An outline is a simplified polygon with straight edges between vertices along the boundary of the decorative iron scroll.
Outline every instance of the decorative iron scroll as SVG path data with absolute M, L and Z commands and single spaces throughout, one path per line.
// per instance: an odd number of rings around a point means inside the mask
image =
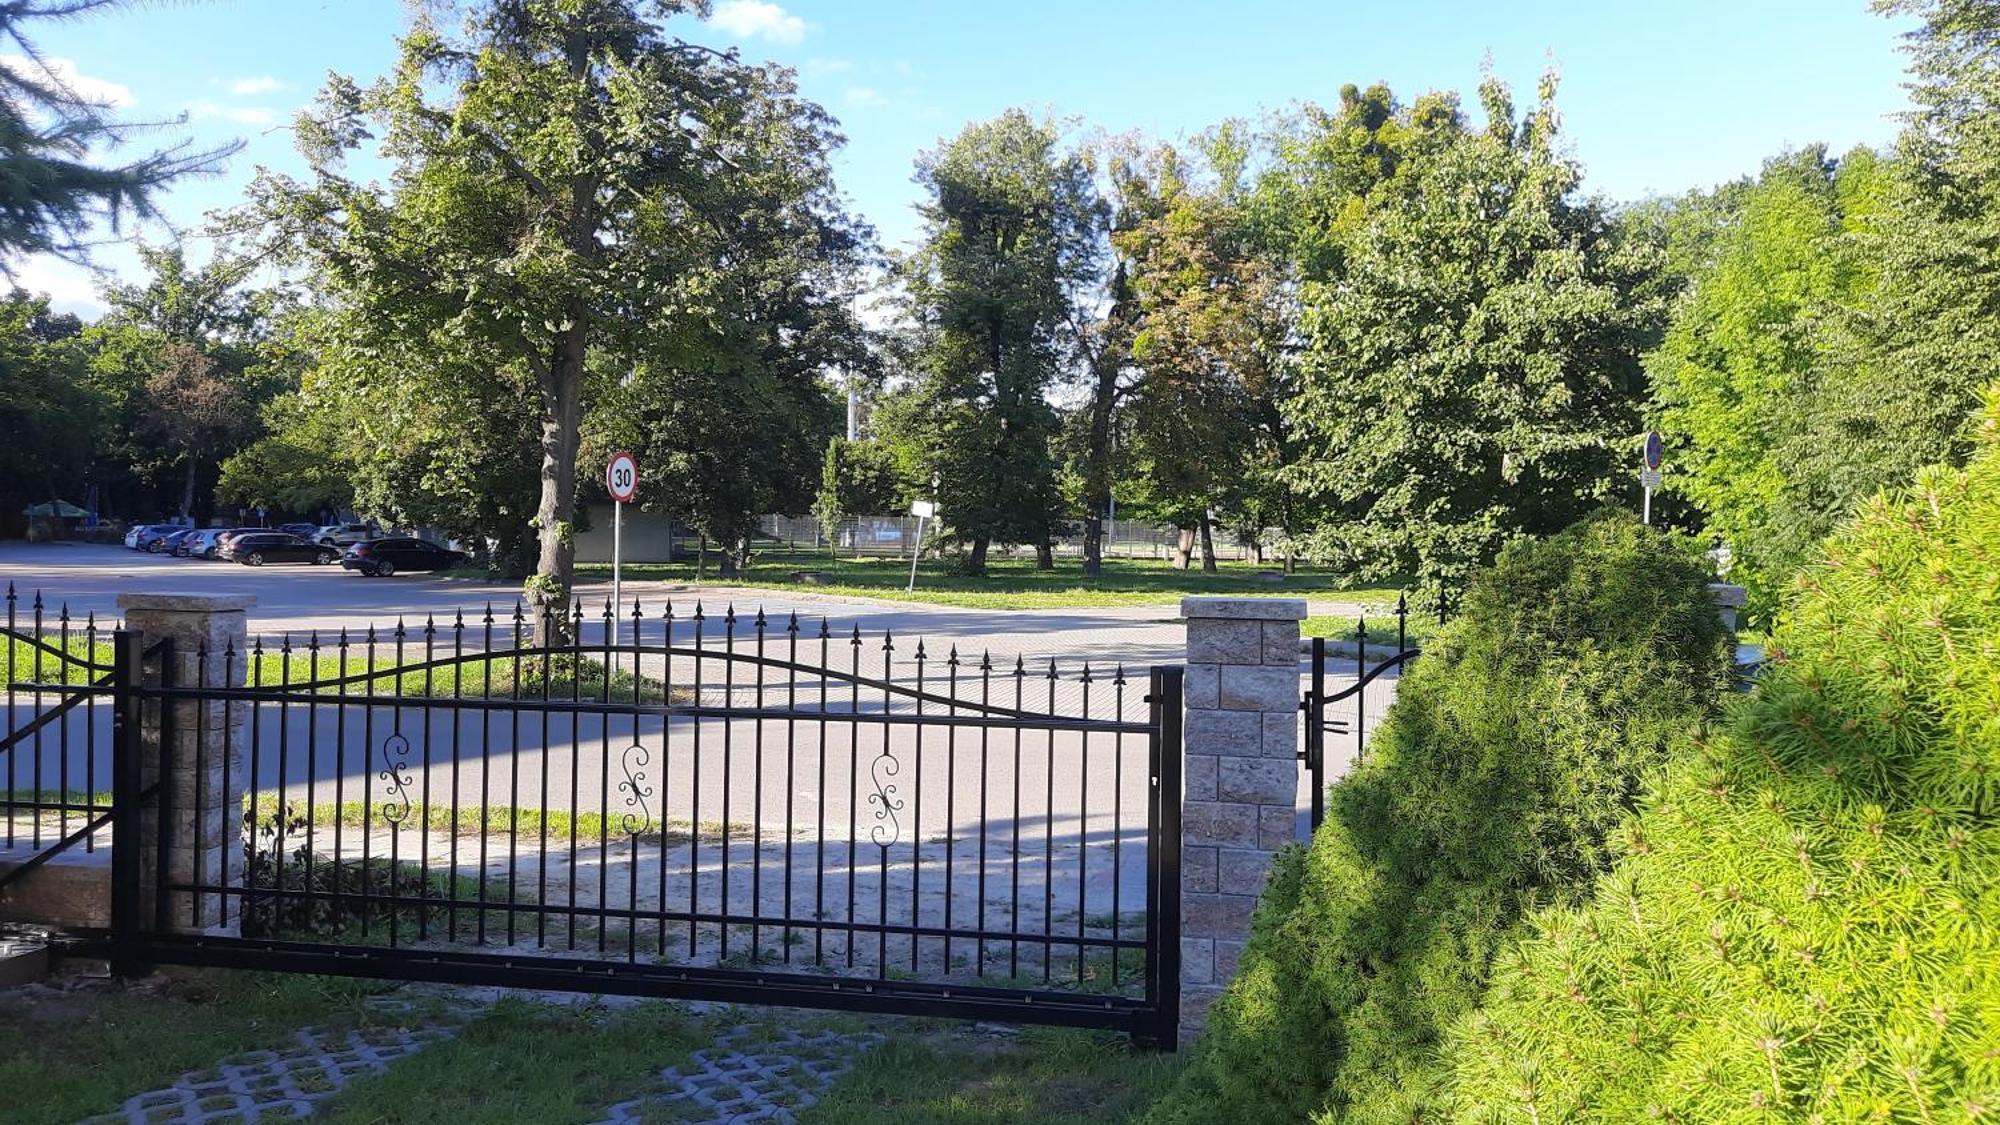
M 896 843 L 900 836 L 900 825 L 895 813 L 904 807 L 905 802 L 896 796 L 898 789 L 896 784 L 885 779 L 896 777 L 901 768 L 896 759 L 885 750 L 875 758 L 870 767 L 870 774 L 877 791 L 867 797 L 869 804 L 875 806 L 874 818 L 876 822 L 870 829 L 870 838 L 876 845 L 886 848 Z
M 394 733 L 384 741 L 381 751 L 384 767 L 377 776 L 387 783 L 385 797 L 380 807 L 382 818 L 392 825 L 400 825 L 412 809 L 409 792 L 412 782 L 408 769 L 411 748 L 408 739 L 400 733 Z
M 618 791 L 627 795 L 624 801 L 627 811 L 621 815 L 621 828 L 629 835 L 636 836 L 650 831 L 654 821 L 645 800 L 656 791 L 645 784 L 647 777 L 644 768 L 650 763 L 650 753 L 642 744 L 635 742 L 622 751 L 620 764 L 626 779 L 618 784 Z M 636 816 L 631 810 L 635 808 L 639 811 Z

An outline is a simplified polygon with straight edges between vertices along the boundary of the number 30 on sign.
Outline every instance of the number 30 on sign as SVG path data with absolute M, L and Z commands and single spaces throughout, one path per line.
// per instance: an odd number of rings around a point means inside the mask
M 606 487 L 612 499 L 621 504 L 629 502 L 635 497 L 638 480 L 638 471 L 635 457 L 629 452 L 622 451 L 613 455 L 608 463 L 606 471 Z

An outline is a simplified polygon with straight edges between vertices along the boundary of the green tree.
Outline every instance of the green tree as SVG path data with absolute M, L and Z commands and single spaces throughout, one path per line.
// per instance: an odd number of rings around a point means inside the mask
M 941 516 L 956 537 L 971 546 L 963 564 L 969 573 L 983 573 L 990 545 L 1034 544 L 1042 565 L 1049 568 L 1062 505 L 1052 447 L 1060 421 L 1047 396 L 1075 354 L 1079 300 L 1097 284 L 1104 212 L 1083 156 L 1063 151 L 1055 128 L 1012 109 L 991 121 L 973 124 L 918 162 L 917 180 L 925 189 L 923 246 L 895 263 L 914 323 L 913 385 L 881 416 L 938 476 Z
M 2000 387 L 1975 429 L 1984 448 L 1964 470 L 1935 466 L 1892 495 L 1873 499 L 1804 572 L 1775 632 L 1773 661 L 1719 727 L 1683 741 L 1639 813 L 1613 840 L 1621 859 L 1580 906 L 1546 910 L 1533 919 L 1532 936 L 1500 957 L 1487 1007 L 1462 1024 L 1449 1049 L 1460 1121 L 1982 1121 L 2000 1101 L 2000 917 L 2000 826 L 1994 817 L 2000 782 L 2000 601 L 1993 596 L 2000 545 Z
M 295 384 L 300 362 L 283 341 L 288 296 L 282 290 L 247 287 L 252 262 L 225 249 L 200 266 L 190 263 L 181 249 L 139 247 L 146 275 L 143 281 L 110 284 L 103 292 L 110 311 L 85 332 L 91 382 L 106 404 L 110 423 L 96 449 L 94 473 L 109 495 L 136 515 L 169 509 L 189 516 L 208 510 L 209 490 L 222 461 L 258 435 L 261 405 Z
M 1733 559 L 1730 577 L 1750 590 L 1753 617 L 1766 617 L 1792 573 L 1851 498 L 1826 494 L 1804 463 L 1812 443 L 1838 439 L 1823 430 L 1819 399 L 1850 378 L 1830 353 L 1829 331 L 1872 293 L 1879 273 L 1864 241 L 1869 224 L 1880 217 L 1884 168 L 1871 151 L 1857 150 L 1837 163 L 1813 147 L 1769 161 L 1756 182 L 1730 186 L 1693 208 L 1712 229 L 1688 290 L 1677 304 L 1662 346 L 1646 360 L 1661 429 L 1670 442 L 1668 489 L 1685 497 L 1698 509 L 1708 531 L 1729 543 Z
M 1641 527 L 1633 516 L 1613 512 L 1546 539 L 1516 541 L 1471 585 L 1461 613 L 1431 643 L 1398 687 L 1397 698 L 1362 762 L 1328 791 L 1327 816 L 1308 847 L 1279 853 L 1234 980 L 1212 1010 L 1193 1063 L 1157 1117 L 1163 1120 L 1409 1122 L 1436 1120 L 1444 1071 L 1437 1055 L 1443 1035 L 1481 1000 L 1493 959 L 1520 931 L 1520 918 L 1540 903 L 1576 901 L 1613 859 L 1606 842 L 1676 741 L 1716 705 L 1727 678 L 1727 638 L 1705 586 L 1707 567 L 1693 544 Z
M 817 159 L 810 143 L 832 143 L 819 110 L 798 99 L 787 77 L 665 33 L 660 25 L 691 10 L 687 0 L 486 0 L 470 7 L 462 35 L 449 35 L 421 17 L 403 38 L 395 70 L 367 89 L 336 76 L 298 129 L 314 182 L 304 186 L 274 175 L 261 182 L 259 212 L 319 271 L 327 299 L 357 314 L 340 322 L 357 328 L 356 353 L 392 330 L 412 341 L 442 341 L 451 360 L 484 366 L 533 394 L 539 461 L 534 523 L 539 548 L 529 594 L 542 605 L 563 605 L 572 579 L 580 444 L 593 398 L 682 329 L 715 310 L 716 281 L 761 216 L 738 213 L 738 178 L 770 170 L 762 156 L 791 142 L 802 160 Z M 375 137 L 396 167 L 386 190 L 344 176 L 342 158 Z M 745 149 L 759 155 L 749 171 L 737 159 Z
M 122 6 L 122 0 L 8 0 L 0 5 L 0 39 L 15 49 L 13 60 L 0 65 L 0 264 L 24 254 L 45 253 L 76 261 L 85 258 L 93 230 L 100 222 L 117 231 L 127 220 L 154 217 L 153 196 L 158 189 L 188 176 L 214 172 L 241 144 L 200 151 L 185 141 L 122 163 L 101 163 L 103 153 L 129 143 L 135 134 L 158 129 L 158 124 L 122 122 L 111 116 L 111 106 L 81 94 L 43 58 L 31 36 L 33 22 L 69 19 Z
M 1138 320 L 1131 358 L 1142 373 L 1132 395 L 1131 430 L 1137 465 L 1146 478 L 1151 511 L 1184 529 L 1179 566 L 1188 566 L 1190 543 L 1198 533 L 1204 570 L 1216 570 L 1211 513 L 1245 514 L 1268 457 L 1263 447 L 1278 436 L 1260 427 L 1261 408 L 1275 401 L 1281 385 L 1279 357 L 1287 327 L 1280 279 L 1258 246 L 1245 202 L 1241 165 L 1247 154 L 1232 127 L 1201 138 L 1202 158 L 1192 162 L 1165 145 L 1151 155 L 1149 169 L 1125 180 L 1126 210 L 1135 214 L 1113 239 L 1131 264 Z
M 828 440 L 822 466 L 820 487 L 814 507 L 830 544 L 836 539 L 838 525 L 845 519 L 857 516 L 895 514 L 906 509 L 913 494 L 893 448 L 884 443 L 868 440 L 850 441 L 839 436 Z
M 1631 240 L 1598 203 L 1578 198 L 1579 172 L 1558 146 L 1552 77 L 1520 121 L 1506 87 L 1490 78 L 1480 86 L 1485 126 L 1471 130 L 1450 95 L 1430 95 L 1407 109 L 1357 94 L 1322 126 L 1338 134 L 1319 148 L 1293 144 L 1285 150 L 1313 163 L 1287 172 L 1274 195 L 1309 186 L 1299 213 L 1307 229 L 1289 236 L 1302 281 L 1297 393 L 1283 405 L 1301 450 L 1285 477 L 1301 494 L 1329 505 L 1330 516 L 1313 537 L 1318 554 L 1351 560 L 1368 575 L 1415 574 L 1427 592 L 1458 587 L 1509 538 L 1558 530 L 1623 486 L 1640 420 L 1643 383 L 1638 357 L 1656 340 L 1665 309 L 1656 285 L 1657 249 Z
M 83 377 L 87 354 L 79 339 L 80 327 L 75 316 L 51 313 L 47 298 L 15 289 L 0 300 L 0 430 L 9 436 L 0 443 L 0 510 L 11 516 L 26 506 L 58 499 L 81 502 L 89 480 L 90 459 L 108 412 L 101 397 Z

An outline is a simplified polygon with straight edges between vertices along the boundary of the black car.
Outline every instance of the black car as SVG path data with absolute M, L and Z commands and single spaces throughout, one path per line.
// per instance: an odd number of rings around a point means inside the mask
M 269 563 L 297 563 L 330 564 L 336 560 L 338 554 L 333 550 L 283 532 L 255 532 L 234 536 L 221 551 L 223 557 L 251 566 L 260 566 Z
M 348 548 L 341 560 L 342 567 L 370 577 L 388 577 L 400 571 L 433 571 L 451 568 L 467 561 L 468 555 L 421 539 L 392 537 L 354 544 Z

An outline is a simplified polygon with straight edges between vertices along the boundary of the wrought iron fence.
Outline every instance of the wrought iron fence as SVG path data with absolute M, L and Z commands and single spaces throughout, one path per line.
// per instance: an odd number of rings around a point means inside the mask
M 150 754 L 149 829 L 159 831 L 157 864 L 118 877 L 152 882 L 142 955 L 153 960 L 993 1018 L 1115 1028 L 1171 1046 L 1177 1014 L 1181 670 L 997 662 L 988 655 L 816 621 L 635 605 L 626 613 L 559 610 L 536 625 L 525 608 L 355 630 L 253 639 L 245 650 L 180 652 L 179 673 L 85 687 L 179 728 L 141 752 L 136 721 L 117 744 L 97 728 L 59 757 L 66 770 L 108 748 L 121 769 Z M 33 676 L 13 685 L 30 694 L 58 687 Z
M 5 666 L 7 715 L 4 734 L 0 734 L 0 770 L 4 770 L 4 820 L 0 822 L 0 852 L 11 864 L 0 876 L 3 889 L 71 846 L 94 852 L 108 832 L 112 808 L 109 773 L 100 774 L 99 756 L 87 751 L 109 733 L 110 719 L 94 702 L 93 688 L 107 688 L 113 681 L 112 630 L 100 627 L 93 614 L 74 620 L 66 604 L 47 606 L 38 592 L 25 602 L 10 582 L 5 595 Z
M 1311 638 L 1309 681 L 1300 706 L 1305 715 L 1305 738 L 1300 757 L 1306 763 L 1310 778 L 1309 828 L 1316 830 L 1324 820 L 1327 779 L 1327 735 L 1352 737 L 1353 761 L 1360 762 L 1365 757 L 1367 740 L 1384 715 L 1381 709 L 1369 709 L 1369 686 L 1378 680 L 1397 674 L 1421 652 L 1409 639 L 1410 616 L 1407 596 L 1399 595 L 1393 614 L 1395 647 L 1385 655 L 1371 655 L 1369 623 L 1365 613 L 1356 619 L 1352 658 L 1330 655 L 1326 636 Z M 1329 694 L 1327 680 L 1334 660 L 1351 659 L 1353 683 Z M 1438 621 L 1445 619 L 1441 602 Z M 1378 700 L 1384 692 L 1378 688 Z

